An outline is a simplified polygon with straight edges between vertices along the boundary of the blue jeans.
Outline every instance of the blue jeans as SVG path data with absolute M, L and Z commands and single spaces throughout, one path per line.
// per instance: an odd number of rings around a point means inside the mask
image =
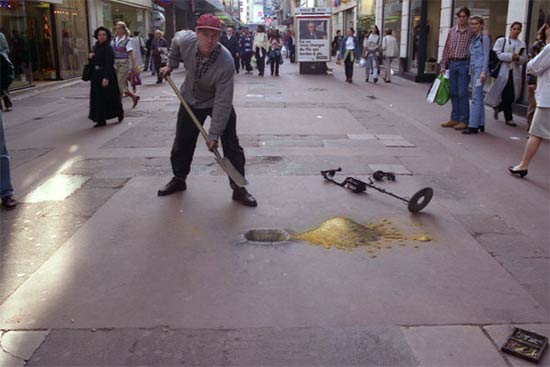
M 0 197 L 5 197 L 13 195 L 13 188 L 11 183 L 10 168 L 10 159 L 8 151 L 6 146 L 4 129 L 3 124 L 2 114 L 0 111 Z
M 469 120 L 469 112 L 468 89 L 469 78 L 468 71 L 468 60 L 462 61 L 450 61 L 449 65 L 450 97 L 452 104 L 451 120 L 468 124 Z
M 373 78 L 377 78 L 378 76 L 378 63 L 377 58 L 375 55 L 371 54 L 372 55 L 367 56 L 366 61 L 366 69 L 365 67 L 366 73 L 366 81 L 368 81 L 370 75 L 371 69 L 372 67 L 373 74 Z
M 469 127 L 473 128 L 477 128 L 485 125 L 485 115 L 484 100 L 483 89 L 484 81 L 480 86 L 478 81 L 483 68 L 477 67 L 472 66 L 471 68 L 473 77 L 472 80 L 472 96 L 471 109 L 469 119 Z

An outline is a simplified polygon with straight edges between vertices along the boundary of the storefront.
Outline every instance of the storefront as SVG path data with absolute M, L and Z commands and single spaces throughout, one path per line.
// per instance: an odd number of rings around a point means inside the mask
M 123 2 L 103 0 L 97 0 L 93 1 L 96 20 L 96 26 L 103 26 L 114 31 L 115 24 L 119 21 L 123 21 L 131 32 L 138 31 L 143 35 L 145 35 L 150 31 L 148 28 L 149 24 L 148 19 L 150 15 L 151 5 L 151 1 L 131 2 Z
M 441 0 L 423 1 L 425 0 L 411 0 L 409 13 L 408 24 L 407 56 L 404 65 L 404 70 L 413 78 L 417 81 L 424 81 L 434 79 L 438 70 L 437 65 L 440 21 L 441 5 Z
M 375 10 L 376 0 L 358 0 L 358 4 L 357 8 L 358 18 L 357 30 L 361 33 L 366 34 L 370 28 L 371 24 L 375 24 Z
M 21 0 L 0 3 L 0 18 L 2 31 L 6 36 L 10 50 L 8 55 L 15 67 L 15 79 L 11 87 L 13 89 L 28 86 L 34 81 L 41 81 L 65 79 L 79 76 L 87 58 L 88 48 L 87 15 L 86 2 L 79 0 L 52 0 L 46 1 Z
M 9 50 L 8 54 L 15 68 L 15 79 L 10 87 L 13 89 L 30 85 L 32 79 L 31 75 L 30 52 L 28 46 L 29 38 L 27 34 L 27 22 L 25 8 L 23 1 L 11 1 L 9 2 L 0 2 L 0 32 L 2 32 L 8 41 Z
M 357 0 L 333 0 L 333 6 L 332 27 L 333 31 L 332 38 L 335 36 L 337 30 L 341 30 L 344 35 L 349 27 L 357 28 L 356 24 L 357 14 Z

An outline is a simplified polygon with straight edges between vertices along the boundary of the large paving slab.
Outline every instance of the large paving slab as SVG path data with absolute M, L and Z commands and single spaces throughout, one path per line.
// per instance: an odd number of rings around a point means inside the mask
M 238 130 L 240 134 L 314 134 L 318 135 L 333 134 L 340 134 L 345 131 L 348 134 L 365 134 L 366 130 L 351 114 L 347 109 L 341 108 L 285 108 L 275 107 L 271 108 L 261 107 L 239 107 L 236 109 L 238 117 Z
M 423 326 L 421 327 L 408 327 L 403 330 L 409 345 L 420 363 L 420 367 L 472 367 L 476 366 L 491 367 L 500 367 L 506 366 L 506 362 L 492 343 L 479 327 L 475 326 Z
M 47 340 L 33 356 L 27 366 L 112 366 L 116 365 L 153 366 L 171 366 L 180 365 L 205 366 L 415 366 L 417 363 L 400 329 L 394 326 L 387 327 L 371 326 L 372 327 L 298 328 L 211 329 L 171 329 L 166 327 L 150 329 L 132 329 L 94 330 L 68 329 L 52 331 Z
M 164 198 L 156 198 L 156 191 L 166 180 L 158 177 L 138 177 L 131 180 L 103 206 L 36 272 L 0 308 L 0 328 L 52 328 L 153 327 L 165 325 L 175 328 L 251 328 L 264 327 L 349 326 L 376 324 L 408 325 L 437 324 L 485 324 L 542 322 L 548 319 L 547 313 L 437 202 L 437 191 L 433 202 L 420 215 L 412 216 L 398 200 L 375 193 L 356 195 L 315 177 L 252 176 L 250 188 L 261 204 L 256 210 L 240 206 L 231 200 L 225 177 L 191 176 L 187 192 Z M 252 228 L 286 228 L 297 232 L 311 229 L 332 216 L 346 216 L 360 223 L 373 222 L 386 218 L 403 231 L 426 231 L 435 241 L 415 246 L 394 246 L 380 250 L 375 259 L 363 248 L 350 253 L 296 242 L 275 246 L 244 244 L 243 233 Z M 388 187 L 399 194 L 413 193 L 422 185 L 421 179 L 400 175 L 399 183 Z

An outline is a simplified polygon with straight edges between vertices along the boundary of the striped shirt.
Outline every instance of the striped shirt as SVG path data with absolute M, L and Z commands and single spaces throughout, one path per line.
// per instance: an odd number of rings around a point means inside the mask
M 447 67 L 448 62 L 454 59 L 466 59 L 468 56 L 468 51 L 471 41 L 473 37 L 473 33 L 469 26 L 463 30 L 459 30 L 457 25 L 449 30 L 446 42 L 444 48 L 441 63 L 442 67 Z

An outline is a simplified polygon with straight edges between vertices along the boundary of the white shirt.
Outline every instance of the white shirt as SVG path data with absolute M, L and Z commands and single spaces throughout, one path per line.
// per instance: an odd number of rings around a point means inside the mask
M 527 71 L 532 74 L 537 76 L 537 88 L 535 92 L 535 97 L 538 107 L 550 108 L 550 45 L 548 43 L 538 55 L 527 64 Z
M 346 49 L 349 49 L 354 50 L 355 48 L 354 38 L 350 36 L 348 36 L 346 40 L 346 45 L 345 43 Z
M 383 39 L 382 44 L 382 48 L 384 56 L 389 57 L 398 57 L 399 55 L 399 47 L 396 38 L 391 35 L 386 35 Z
M 378 47 L 380 36 L 372 32 L 369 36 L 364 38 L 363 42 L 363 46 L 365 50 L 371 51 L 375 51 Z
M 115 45 L 117 46 L 123 41 L 128 38 L 126 35 L 120 38 L 117 36 L 115 36 L 114 41 Z M 126 43 L 126 51 L 128 52 L 133 51 L 133 48 L 131 40 L 130 41 Z

